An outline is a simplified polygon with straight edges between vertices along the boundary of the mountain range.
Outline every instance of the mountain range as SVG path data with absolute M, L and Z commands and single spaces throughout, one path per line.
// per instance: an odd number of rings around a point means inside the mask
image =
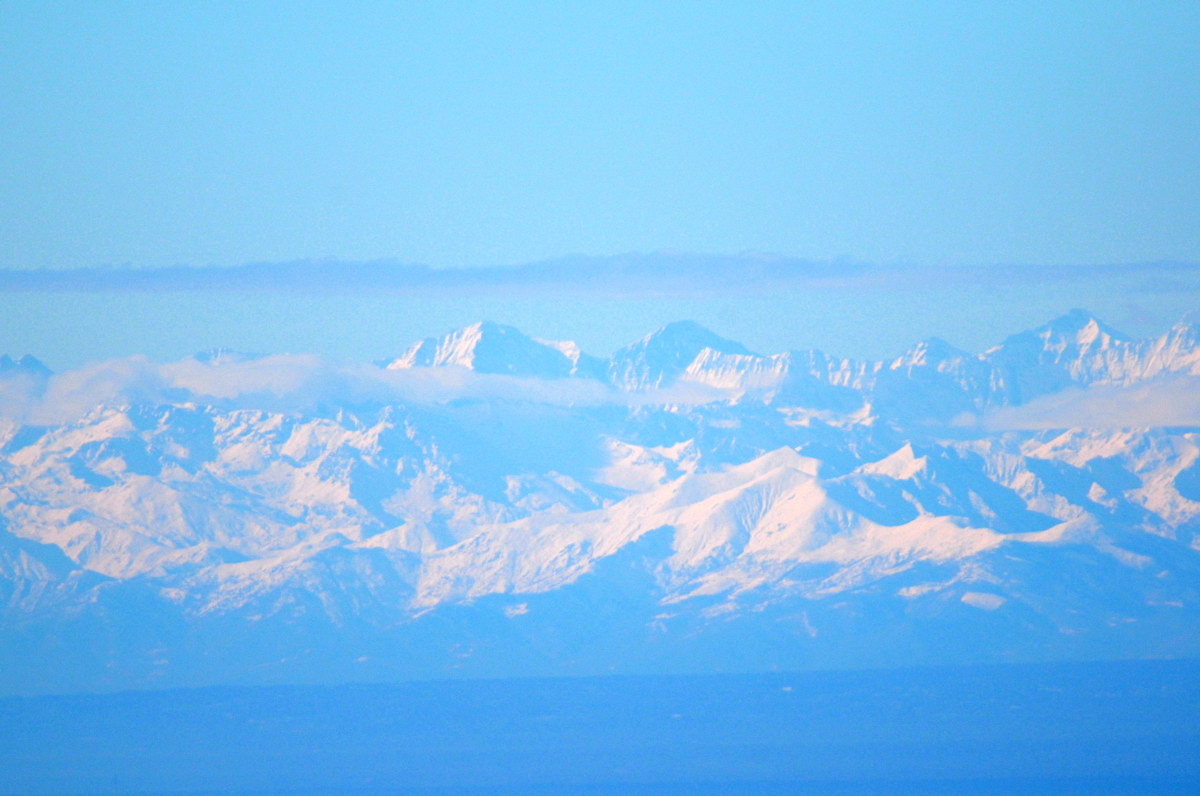
M 301 361 L 304 377 L 279 384 L 280 359 L 216 350 L 164 366 L 119 361 L 54 375 L 32 357 L 0 359 L 0 686 L 6 693 L 241 682 L 339 681 L 535 674 L 731 671 L 1200 655 L 1200 329 L 1184 321 L 1156 339 L 1131 340 L 1084 311 L 1076 310 L 976 355 L 931 338 L 884 362 L 853 361 L 810 350 L 762 355 L 691 322 L 672 323 L 602 359 L 571 343 L 532 339 L 513 327 L 485 322 L 397 349 L 396 357 L 366 367 Z M 312 400 L 285 400 L 319 376 L 332 384 Z M 92 400 L 80 385 L 120 383 Z M 72 413 L 45 409 L 72 399 Z

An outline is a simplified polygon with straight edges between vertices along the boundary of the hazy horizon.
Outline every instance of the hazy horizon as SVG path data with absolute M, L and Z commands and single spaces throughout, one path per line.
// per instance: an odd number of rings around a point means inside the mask
M 786 2 L 673 4 L 504 2 L 0 3 L 0 720 L 0 792 L 605 793 L 1196 792 L 1200 601 L 1200 4 L 1185 1 L 1023 4 Z
M 605 257 L 573 257 L 518 266 L 438 269 L 394 263 L 317 260 L 224 267 L 0 271 L 0 314 L 6 321 L 0 353 L 35 355 L 57 371 L 91 362 L 140 354 L 165 362 L 217 347 L 262 354 L 312 354 L 364 362 L 398 356 L 410 343 L 483 320 L 513 325 L 535 338 L 572 340 L 593 355 L 604 356 L 669 322 L 692 319 L 763 354 L 813 347 L 842 358 L 881 359 L 894 356 L 921 340 L 937 336 L 968 352 L 979 353 L 1016 332 L 1042 324 L 1074 308 L 1084 308 L 1131 337 L 1154 337 L 1200 307 L 1200 265 L 1155 263 L 1118 266 L 886 266 L 757 255 L 730 257 L 696 254 L 662 253 Z

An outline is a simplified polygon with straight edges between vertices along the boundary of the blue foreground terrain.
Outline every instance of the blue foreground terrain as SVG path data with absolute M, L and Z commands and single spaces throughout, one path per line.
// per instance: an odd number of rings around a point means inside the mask
M 1157 661 L 700 676 L 473 680 L 380 685 L 219 688 L 0 699 L 0 791 L 6 794 L 291 793 L 537 794 L 1012 793 L 1200 793 L 1200 661 Z

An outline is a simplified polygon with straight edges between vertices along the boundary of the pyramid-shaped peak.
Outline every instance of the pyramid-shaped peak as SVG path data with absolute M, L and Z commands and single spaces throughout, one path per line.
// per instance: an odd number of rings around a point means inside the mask
M 1106 337 L 1112 340 L 1128 340 L 1127 336 L 1109 326 L 1088 311 L 1076 308 L 1053 320 L 1036 330 L 1043 339 L 1064 338 L 1072 338 L 1080 341 L 1097 339 L 1101 337 Z
M 1168 370 L 1178 370 L 1191 369 L 1191 365 L 1183 365 L 1184 362 L 1200 361 L 1197 351 L 1200 347 L 1200 312 L 1190 311 L 1182 316 L 1174 325 L 1163 334 L 1153 340 L 1145 341 L 1150 350 L 1158 353 L 1160 362 L 1165 365 L 1170 361 L 1176 361 Z M 1200 365 L 1195 369 L 1200 373 Z
M 726 354 L 751 355 L 750 351 L 741 344 L 722 337 L 693 321 L 677 321 L 662 327 L 636 342 L 617 351 L 610 360 L 609 377 L 614 384 L 625 389 L 645 389 L 665 386 L 687 370 L 688 366 L 707 348 Z
M 36 376 L 50 376 L 53 372 L 38 359 L 28 354 L 24 355 L 17 360 L 13 360 L 9 355 L 4 354 L 0 356 L 0 373 L 23 373 Z
M 722 337 L 696 322 L 690 320 L 674 321 L 659 328 L 628 348 L 654 348 L 658 349 L 673 348 L 693 350 L 697 353 L 704 348 L 708 348 L 725 353 L 746 355 L 752 353 L 741 344 Z
M 921 341 L 914 346 L 914 350 L 924 350 L 933 353 L 938 353 L 959 354 L 964 353 L 959 349 L 943 339 L 937 336 L 933 336 Z
M 935 364 L 949 360 L 968 358 L 973 355 L 956 347 L 939 337 L 930 337 L 918 343 L 910 348 L 896 360 L 892 367 L 915 365 L 926 365 Z
M 1114 343 L 1128 343 L 1130 338 L 1109 326 L 1084 309 L 1074 309 L 1040 327 L 1011 336 L 1001 345 L 987 352 L 987 357 L 1007 359 L 1031 357 L 1039 358 L 1048 353 L 1054 360 L 1066 356 L 1075 356 L 1108 348 Z
M 529 339 L 516 327 L 487 320 L 483 320 L 465 327 L 452 334 L 458 334 L 466 336 L 472 335 L 485 336 L 505 336 Z
M 426 338 L 422 343 L 433 341 L 440 344 L 447 344 L 454 347 L 471 349 L 487 341 L 493 341 L 501 339 L 507 339 L 515 341 L 527 341 L 531 339 L 515 327 L 490 321 L 484 320 L 454 330 L 439 338 Z
M 563 343 L 547 343 L 532 339 L 515 327 L 490 321 L 481 321 L 451 332 L 441 338 L 428 338 L 413 345 L 400 357 L 387 364 L 388 369 L 401 369 L 419 367 L 459 366 L 483 373 L 545 378 L 559 378 L 576 375 L 578 355 L 573 358 L 565 352 Z
M 1126 378 L 1133 344 L 1128 337 L 1116 331 L 1087 311 L 1075 309 L 1040 327 L 1011 336 L 1001 344 L 985 353 L 984 358 L 1002 372 L 1004 400 L 1013 404 L 1025 403 L 1036 397 L 1056 392 L 1071 386 Z

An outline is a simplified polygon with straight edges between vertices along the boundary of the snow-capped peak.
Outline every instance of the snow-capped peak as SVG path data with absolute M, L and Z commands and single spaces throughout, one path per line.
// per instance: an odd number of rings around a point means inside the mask
M 514 327 L 483 320 L 439 338 L 428 338 L 413 345 L 400 357 L 387 364 L 387 369 L 457 366 L 484 373 L 544 378 L 562 378 L 578 374 L 581 354 L 573 343 L 547 343 L 532 339 Z
M 741 344 L 721 337 L 693 321 L 680 321 L 666 325 L 648 335 L 641 340 L 616 352 L 610 360 L 608 371 L 612 384 L 625 389 L 650 389 L 666 385 L 683 374 L 698 356 L 707 349 L 724 354 L 747 355 L 752 353 Z
M 1193 578 L 1200 541 L 1200 442 L 1192 424 L 1026 431 L 1019 423 L 946 425 L 963 414 L 1055 419 L 1086 403 L 1115 415 L 1113 387 L 1170 375 L 1155 402 L 1191 403 L 1200 370 L 1200 338 L 1184 324 L 1156 340 L 1124 342 L 1087 314 L 1071 314 L 979 357 L 930 339 L 895 361 L 858 363 L 803 350 L 761 357 L 692 323 L 671 324 L 618 353 L 612 363 L 621 387 L 678 384 L 665 398 L 726 389 L 732 401 L 669 401 L 579 384 L 599 402 L 481 401 L 393 402 L 386 391 L 307 409 L 288 403 L 214 400 L 182 388 L 104 403 L 60 421 L 0 416 L 0 650 L 37 649 L 47 673 L 113 685 L 114 672 L 201 678 L 220 670 L 260 671 L 287 659 L 270 642 L 336 651 L 353 670 L 369 654 L 385 665 L 437 677 L 473 662 L 466 638 L 503 673 L 527 666 L 538 646 L 554 661 L 585 655 L 604 672 L 651 640 L 637 666 L 688 663 L 702 646 L 763 666 L 849 659 L 887 643 L 935 648 L 951 633 L 963 633 L 961 649 L 995 639 L 994 655 L 1121 654 L 1152 637 L 1165 653 L 1196 656 L 1199 615 Z M 534 340 L 511 327 L 484 322 L 414 345 L 393 367 L 456 367 L 522 376 L 522 388 L 582 370 L 589 359 L 572 343 Z M 194 639 L 226 644 L 213 665 L 185 660 Z M 0 683 L 25 685 L 33 666 L 0 668 Z M 1058 400 L 1017 411 L 1006 405 L 1056 389 Z M 5 400 L 35 381 L 19 375 L 5 383 Z M 124 649 L 113 647 L 115 625 L 131 633 Z
M 1035 397 L 1061 389 L 1071 384 L 1087 384 L 1111 379 L 1117 370 L 1128 370 L 1130 363 L 1125 359 L 1132 344 L 1126 336 L 1108 326 L 1086 311 L 1076 309 L 1038 328 L 1009 337 L 1003 344 L 985 353 L 984 359 L 999 368 L 1008 387 L 1007 402 L 1024 403 Z
M 973 359 L 974 356 L 937 337 L 931 337 L 919 343 L 891 362 L 888 367 L 894 370 L 923 366 L 936 366 L 947 361 L 954 360 Z
M 1083 352 L 1108 348 L 1115 342 L 1124 342 L 1128 340 L 1126 336 L 1103 323 L 1092 314 L 1080 309 L 1075 309 L 1033 332 L 1043 341 L 1047 350 L 1066 353 Z

